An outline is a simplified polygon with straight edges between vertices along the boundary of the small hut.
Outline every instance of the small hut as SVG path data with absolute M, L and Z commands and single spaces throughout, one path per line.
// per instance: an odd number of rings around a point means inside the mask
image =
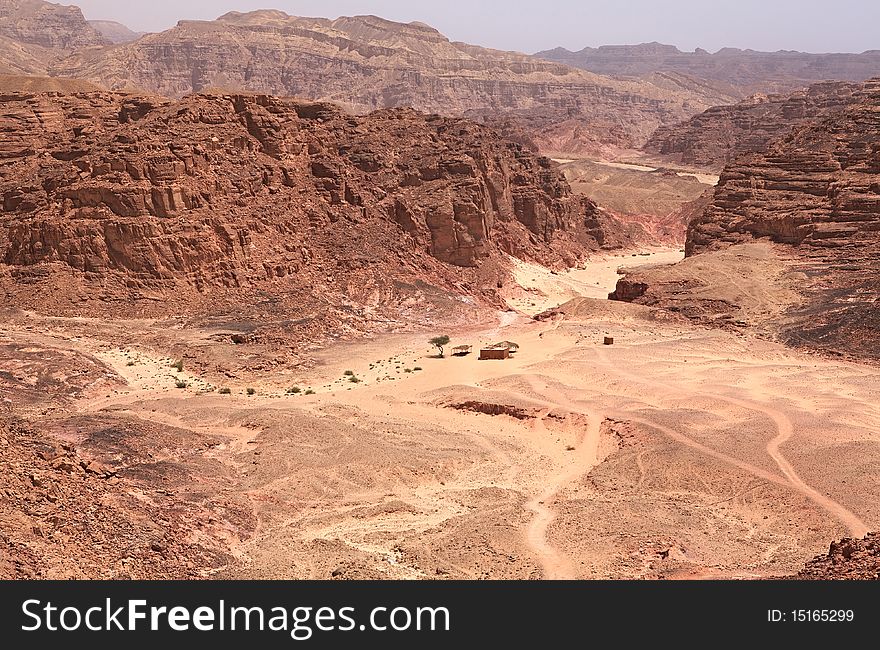
M 454 356 L 465 356 L 471 353 L 472 349 L 472 345 L 459 345 L 454 347 L 452 351 Z
M 506 347 L 489 346 L 481 349 L 479 359 L 482 360 L 487 360 L 492 359 L 499 360 L 508 359 L 510 356 L 510 349 Z

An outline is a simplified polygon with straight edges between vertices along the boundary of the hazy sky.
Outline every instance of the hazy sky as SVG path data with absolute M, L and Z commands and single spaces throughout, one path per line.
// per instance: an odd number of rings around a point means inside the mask
M 173 26 L 178 19 L 213 19 L 230 10 L 247 11 L 260 8 L 280 9 L 292 15 L 334 17 L 341 15 L 373 14 L 403 22 L 417 20 L 431 24 L 453 40 L 528 53 L 559 46 L 575 50 L 590 46 L 660 41 L 688 50 L 698 47 L 713 51 L 726 46 L 767 50 L 792 49 L 815 52 L 857 52 L 880 48 L 880 1 L 876 0 L 519 0 L 433 0 L 425 3 L 412 0 L 149 0 L 137 3 L 117 0 L 53 0 L 63 4 L 79 4 L 88 19 L 115 19 L 138 31 L 158 31 Z

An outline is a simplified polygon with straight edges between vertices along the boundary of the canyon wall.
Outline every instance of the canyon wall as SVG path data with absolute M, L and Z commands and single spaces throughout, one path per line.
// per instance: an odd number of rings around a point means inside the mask
M 792 127 L 838 111 L 861 98 L 862 85 L 844 82 L 824 82 L 815 84 L 804 90 L 785 95 L 756 95 L 736 104 L 713 107 L 679 124 L 661 126 L 651 136 L 644 147 L 644 151 L 668 161 L 706 169 L 719 170 L 743 154 L 763 152 L 773 140 L 787 133 Z
M 311 300 L 395 303 L 388 297 L 403 286 L 432 286 L 447 294 L 464 295 L 474 304 L 499 305 L 496 284 L 505 280 L 508 254 L 560 268 L 578 263 L 592 250 L 627 243 L 626 229 L 584 197 L 575 195 L 551 162 L 481 126 L 459 119 L 425 115 L 410 109 L 391 109 L 356 118 L 329 104 L 286 101 L 266 95 L 194 95 L 179 101 L 109 93 L 57 94 L 16 94 L 0 96 L 4 118 L 0 124 L 0 253 L 7 304 L 38 307 L 58 301 L 137 304 L 139 309 L 191 309 L 201 299 L 208 309 L 226 292 L 299 292 Z M 65 282 L 89 286 L 92 290 L 57 291 Z
M 105 45 L 109 43 L 84 18 L 81 10 L 75 6 L 66 6 L 38 0 L 4 0 L 0 5 L 0 35 L 27 44 L 56 49 L 72 49 L 94 45 Z
M 510 115 L 522 121 L 546 146 L 595 151 L 600 146 L 629 147 L 641 145 L 658 125 L 677 122 L 713 105 L 732 102 L 738 97 L 704 86 L 617 80 L 513 52 L 504 52 L 450 41 L 435 29 L 420 23 L 400 24 L 373 16 L 343 17 L 335 20 L 293 17 L 278 11 L 258 11 L 244 14 L 231 12 L 213 21 L 181 21 L 175 28 L 121 46 L 81 50 L 52 65 L 52 75 L 83 78 L 113 90 L 140 89 L 171 97 L 212 90 L 243 90 L 339 103 L 355 113 L 402 106 L 449 115 L 464 115 L 469 112 Z
M 880 80 L 872 80 L 860 86 L 849 106 L 794 127 L 789 133 L 771 142 L 765 152 L 743 155 L 724 169 L 709 207 L 689 224 L 686 248 L 688 259 L 677 268 L 628 276 L 620 284 L 614 298 L 664 306 L 687 304 L 692 316 L 718 321 L 718 314 L 737 315 L 752 288 L 768 305 L 774 301 L 784 309 L 776 313 L 769 307 L 760 314 L 760 328 L 791 344 L 862 358 L 880 358 L 880 313 L 877 308 L 880 290 Z M 771 295 L 773 290 L 787 287 L 796 292 L 796 299 L 785 301 Z M 763 241 L 776 253 L 756 256 L 750 247 Z M 763 267 L 779 273 L 778 277 L 761 276 L 756 270 Z M 752 262 L 733 272 L 734 267 L 747 258 Z

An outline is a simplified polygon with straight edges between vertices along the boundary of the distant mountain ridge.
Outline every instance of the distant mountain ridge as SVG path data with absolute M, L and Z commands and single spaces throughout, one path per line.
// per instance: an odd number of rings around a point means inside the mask
M 676 72 L 707 80 L 729 83 L 742 89 L 748 94 L 756 92 L 783 92 L 806 86 L 812 83 L 826 80 L 861 81 L 880 75 L 880 50 L 870 50 L 859 54 L 845 53 L 816 54 L 793 51 L 762 52 L 748 49 L 724 48 L 714 53 L 701 49 L 685 53 L 674 46 L 652 42 L 635 45 L 588 47 L 576 52 L 561 48 L 539 52 L 535 56 L 541 59 L 561 63 L 600 74 L 624 77 L 638 77 L 658 72 Z
M 118 44 L 130 42 L 136 40 L 145 34 L 145 32 L 135 32 L 123 24 L 115 21 L 103 20 L 87 20 L 88 24 L 101 34 L 103 37 L 114 44 Z
M 71 49 L 107 43 L 98 31 L 86 21 L 79 7 L 58 5 L 40 0 L 3 0 L 0 4 L 0 35 L 14 40 L 23 44 L 55 49 Z
M 341 17 L 337 19 L 295 17 L 279 11 L 230 12 L 213 21 L 180 21 L 175 28 L 133 40 L 131 31 L 103 23 L 87 24 L 78 9 L 68 11 L 91 36 L 83 47 L 46 50 L 36 57 L 11 34 L 8 42 L 0 42 L 0 73 L 78 78 L 112 90 L 139 90 L 174 98 L 205 90 L 248 91 L 339 103 L 355 113 L 406 106 L 427 112 L 478 117 L 490 122 L 505 114 L 522 124 L 542 149 L 553 152 L 558 145 L 576 153 L 640 147 L 659 125 L 676 123 L 713 105 L 728 103 L 741 98 L 714 85 L 672 75 L 637 81 L 616 80 L 515 52 L 506 52 L 451 41 L 434 28 L 419 22 L 403 24 L 372 16 Z M 60 6 L 42 3 L 35 12 L 52 11 L 58 12 Z M 0 7 L 15 5 L 18 0 L 0 0 Z

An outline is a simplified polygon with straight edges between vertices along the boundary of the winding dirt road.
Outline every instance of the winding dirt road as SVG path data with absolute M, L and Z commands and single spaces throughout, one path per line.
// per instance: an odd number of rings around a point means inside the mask
M 779 449 L 793 437 L 794 431 L 790 418 L 778 409 L 756 401 L 736 398 L 705 391 L 695 390 L 682 383 L 675 386 L 638 376 L 621 369 L 609 361 L 604 351 L 596 348 L 596 357 L 607 370 L 636 384 L 650 387 L 680 399 L 685 399 L 689 396 L 718 400 L 741 408 L 759 413 L 772 421 L 777 433 L 766 445 L 766 451 L 779 468 L 785 478 L 784 484 L 805 496 L 844 524 L 854 537 L 863 537 L 870 529 L 861 519 L 844 506 L 805 483 Z M 622 412 L 619 416 L 651 427 L 693 448 L 764 479 L 780 483 L 780 478 L 761 469 L 706 447 L 680 433 L 644 418 L 638 418 Z
M 14 378 L 64 374 L 58 363 L 40 375 L 38 346 L 58 358 L 89 358 L 70 372 L 77 381 L 95 381 L 71 402 L 70 412 L 54 411 L 58 430 L 90 443 L 111 462 L 126 445 L 142 449 L 131 467 L 118 466 L 119 475 L 178 476 L 194 502 L 176 505 L 183 514 L 213 508 L 216 495 L 248 505 L 257 525 L 252 529 L 223 525 L 223 510 L 193 521 L 195 539 L 229 529 L 229 567 L 205 569 L 205 575 L 242 578 L 518 579 L 768 577 L 792 574 L 835 539 L 880 527 L 878 372 L 867 366 L 815 357 L 746 336 L 694 328 L 689 323 L 640 307 L 601 300 L 577 300 L 564 316 L 538 322 L 527 317 L 577 295 L 600 297 L 617 276 L 617 267 L 636 258 L 616 256 L 561 277 L 527 265 L 519 269 L 532 286 L 516 299 L 522 313 L 504 312 L 493 326 L 449 333 L 456 343 L 478 346 L 504 338 L 519 342 L 520 351 L 505 361 L 479 361 L 476 354 L 436 359 L 424 332 L 342 344 L 318 352 L 311 366 L 267 370 L 231 379 L 219 361 L 239 350 L 220 341 L 216 374 L 174 370 L 166 338 L 150 339 L 154 322 L 106 324 L 31 317 L 5 331 L 5 345 L 23 360 L 9 372 Z M 182 459 L 167 451 L 208 435 L 213 444 Z M 211 331 L 182 331 L 182 341 L 213 341 Z M 668 250 L 645 263 L 672 258 L 678 252 Z M 223 484 L 207 471 L 220 463 Z M 612 348 L 601 345 L 605 334 L 616 337 Z M 144 444 L 158 430 L 159 448 Z M 315 387 L 292 395 L 289 386 Z

